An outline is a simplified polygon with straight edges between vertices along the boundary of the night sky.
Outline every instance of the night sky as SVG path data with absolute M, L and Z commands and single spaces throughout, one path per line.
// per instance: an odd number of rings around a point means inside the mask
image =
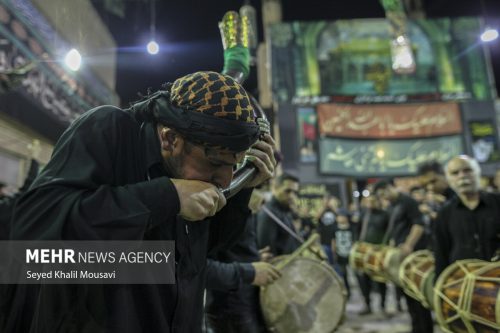
M 124 106 L 131 101 L 136 100 L 139 92 L 146 92 L 147 88 L 158 89 L 163 82 L 172 81 L 178 77 L 199 70 L 208 70 L 221 71 L 223 64 L 223 52 L 217 23 L 227 10 L 237 10 L 244 4 L 244 0 L 156 0 L 156 39 L 161 48 L 161 52 L 153 57 L 145 52 L 145 46 L 150 38 L 150 1 L 142 0 L 125 0 L 125 18 L 120 18 L 106 11 L 103 4 L 105 0 L 92 0 L 94 5 L 108 26 L 118 45 L 117 81 L 116 88 Z M 301 20 L 305 21 L 347 19 L 352 18 L 377 18 L 384 17 L 384 11 L 378 0 L 309 0 L 305 1 L 282 0 L 283 21 Z M 467 16 L 486 16 L 486 22 L 500 27 L 500 0 L 424 0 L 424 7 L 428 18 Z M 500 83 L 500 39 L 489 44 L 498 90 Z M 255 77 L 251 77 L 246 87 L 252 90 L 256 84 Z M 260 1 L 249 2 L 256 8 L 260 20 Z M 262 31 L 259 32 L 262 40 Z

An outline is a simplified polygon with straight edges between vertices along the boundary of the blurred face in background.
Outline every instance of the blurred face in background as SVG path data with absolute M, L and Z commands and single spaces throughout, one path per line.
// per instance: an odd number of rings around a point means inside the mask
M 340 207 L 340 200 L 336 197 L 331 197 L 328 201 L 328 207 L 334 211 L 337 211 Z
M 420 186 L 427 190 L 435 193 L 442 194 L 448 187 L 448 183 L 445 176 L 440 174 L 433 171 L 430 171 L 420 176 L 419 179 Z
M 337 224 L 342 225 L 347 225 L 349 224 L 349 220 L 348 216 L 344 215 L 337 215 L 336 220 Z
M 450 187 L 459 195 L 464 195 L 477 193 L 480 188 L 480 169 L 478 164 L 473 160 L 464 156 L 458 156 L 449 161 L 446 170 L 446 174 Z
M 410 192 L 412 198 L 419 203 L 423 203 L 426 198 L 426 193 L 425 189 L 421 188 L 422 189 L 416 189 Z
M 381 201 L 392 202 L 396 200 L 398 196 L 398 192 L 394 186 L 389 184 L 384 188 L 380 188 L 376 191 L 376 195 Z
M 375 195 L 371 195 L 365 198 L 365 207 L 369 209 L 381 209 L 380 205 L 380 201 L 378 199 Z
M 299 187 L 299 183 L 292 180 L 286 179 L 280 184 L 276 184 L 273 190 L 273 194 L 277 201 L 282 205 L 290 209 L 294 204 L 298 197 Z

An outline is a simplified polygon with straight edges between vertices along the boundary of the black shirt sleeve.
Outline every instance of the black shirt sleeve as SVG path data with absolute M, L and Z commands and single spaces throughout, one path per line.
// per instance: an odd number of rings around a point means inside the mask
M 143 181 L 131 172 L 138 161 L 122 158 L 127 155 L 126 149 L 137 151 L 138 147 L 127 147 L 138 143 L 139 124 L 122 110 L 112 107 L 101 107 L 89 112 L 78 120 L 65 132 L 56 145 L 52 158 L 28 191 L 20 197 L 15 210 L 11 235 L 12 239 L 38 239 L 42 240 L 59 239 L 142 239 L 147 229 L 174 217 L 179 212 L 179 200 L 174 186 L 166 176 L 149 181 Z M 125 175 L 120 178 L 137 179 L 134 183 L 116 184 L 115 178 L 116 174 Z
M 234 245 L 244 230 L 247 218 L 250 216 L 251 212 L 248 205 L 253 189 L 243 189 L 228 201 L 227 205 L 215 215 L 210 223 L 209 246 L 209 253 L 226 250 Z
M 240 263 L 236 262 L 228 263 L 221 262 L 213 259 L 207 259 L 207 289 L 226 291 L 236 290 L 243 284 L 251 284 L 255 276 L 255 271 L 251 263 Z

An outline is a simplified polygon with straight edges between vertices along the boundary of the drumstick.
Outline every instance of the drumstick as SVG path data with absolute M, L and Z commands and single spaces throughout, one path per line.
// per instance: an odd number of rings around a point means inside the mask
M 314 242 L 316 242 L 319 236 L 318 234 L 313 234 L 308 240 L 302 243 L 302 245 L 291 254 L 289 255 L 284 259 L 278 263 L 277 263 L 275 267 L 277 270 L 281 270 L 293 260 L 301 255 L 301 253 L 311 246 Z

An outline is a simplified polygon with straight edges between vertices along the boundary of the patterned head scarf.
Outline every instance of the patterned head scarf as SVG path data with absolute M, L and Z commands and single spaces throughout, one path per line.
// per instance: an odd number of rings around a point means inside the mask
M 147 99 L 132 106 L 137 113 L 142 114 L 146 110 L 150 113 L 155 121 L 175 129 L 189 141 L 213 147 L 225 148 L 235 152 L 245 151 L 257 140 L 260 133 L 256 123 L 252 105 L 249 97 L 245 90 L 235 81 L 231 77 L 215 72 L 197 72 L 177 79 L 172 85 L 167 85 L 167 90 L 161 90 L 151 95 Z
M 246 91 L 232 78 L 215 72 L 197 72 L 185 76 L 176 80 L 173 84 L 171 91 L 171 101 L 173 105 L 182 108 L 188 108 L 204 114 L 232 120 L 237 120 L 247 122 L 254 122 L 253 109 Z

